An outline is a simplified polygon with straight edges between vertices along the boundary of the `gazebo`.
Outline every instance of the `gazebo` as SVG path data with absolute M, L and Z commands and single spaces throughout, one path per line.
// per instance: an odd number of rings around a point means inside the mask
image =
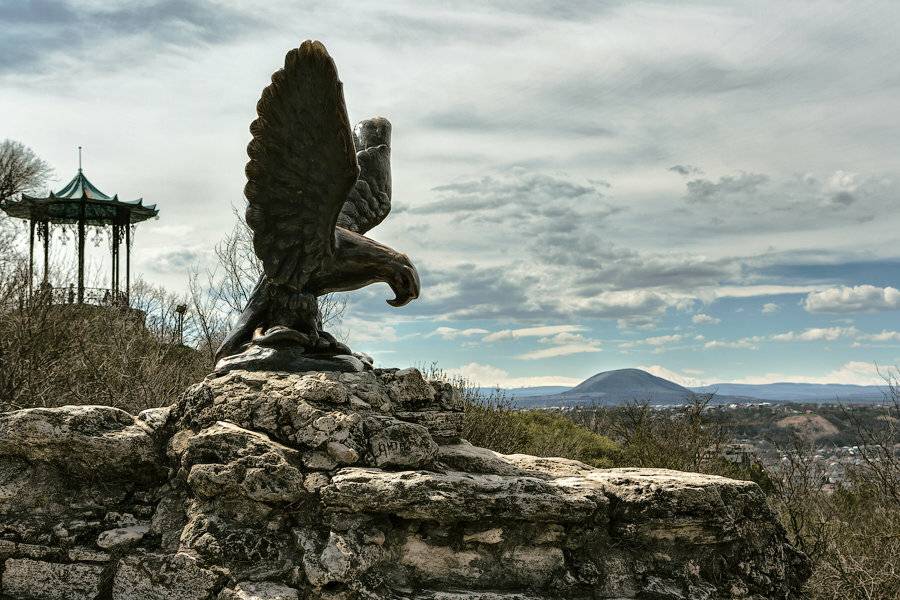
M 48 197 L 34 197 L 23 193 L 20 200 L 6 200 L 0 207 L 11 217 L 29 220 L 29 297 L 31 297 L 34 275 L 34 249 L 36 233 L 43 243 L 43 280 L 40 288 L 55 302 L 86 304 L 127 304 L 130 288 L 130 259 L 132 240 L 132 227 L 136 224 L 159 215 L 155 205 L 143 205 L 143 199 L 127 201 L 106 195 L 88 180 L 82 170 L 79 146 L 79 168 L 74 178 L 57 192 L 50 191 Z M 49 280 L 50 225 L 77 226 L 78 254 L 77 287 L 53 288 Z M 111 227 L 111 275 L 109 288 L 85 288 L 85 254 L 86 230 L 88 226 Z M 125 290 L 120 290 L 120 258 L 119 247 L 124 238 L 125 248 Z

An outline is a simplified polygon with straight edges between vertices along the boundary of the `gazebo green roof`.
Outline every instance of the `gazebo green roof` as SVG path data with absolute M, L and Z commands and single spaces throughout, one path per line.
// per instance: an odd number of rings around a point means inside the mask
M 8 200 L 0 204 L 0 208 L 12 217 L 39 221 L 44 220 L 58 224 L 77 223 L 81 214 L 82 203 L 84 206 L 84 220 L 87 225 L 121 224 L 134 224 L 158 216 L 156 205 L 143 205 L 143 199 L 129 200 L 120 200 L 117 195 L 111 197 L 102 192 L 86 178 L 80 168 L 75 177 L 56 193 L 51 191 L 47 197 L 34 197 L 23 193 L 20 200 Z

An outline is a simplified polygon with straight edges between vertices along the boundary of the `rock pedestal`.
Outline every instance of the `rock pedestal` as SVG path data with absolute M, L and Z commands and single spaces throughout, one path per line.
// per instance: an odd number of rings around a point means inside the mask
M 450 385 L 426 382 L 418 371 L 377 370 L 357 373 L 286 373 L 233 371 L 195 385 L 173 406 L 132 415 L 101 406 L 24 410 L 0 415 L 0 593 L 4 599 L 135 600 L 463 599 L 520 600 L 549 598 L 622 599 L 796 598 L 808 572 L 807 560 L 788 545 L 783 531 L 756 484 L 711 476 L 662 470 L 632 469 L 596 470 L 576 461 L 494 453 L 460 440 L 463 415 L 459 397 Z

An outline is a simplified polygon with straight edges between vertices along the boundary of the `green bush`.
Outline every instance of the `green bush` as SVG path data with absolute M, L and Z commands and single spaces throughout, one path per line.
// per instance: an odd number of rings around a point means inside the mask
M 618 445 L 608 438 L 580 426 L 560 413 L 549 411 L 518 411 L 497 402 L 470 402 L 466 403 L 463 437 L 473 444 L 506 454 L 521 453 L 544 457 L 559 457 L 577 460 L 596 467 L 610 467 L 614 465 L 620 452 Z

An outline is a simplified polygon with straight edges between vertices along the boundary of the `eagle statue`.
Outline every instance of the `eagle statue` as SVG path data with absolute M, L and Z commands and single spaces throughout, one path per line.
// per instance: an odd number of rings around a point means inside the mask
M 380 281 L 389 284 L 395 297 L 386 301 L 393 306 L 402 306 L 419 296 L 419 275 L 408 257 L 363 235 L 384 220 L 391 209 L 390 122 L 382 116 L 364 120 L 351 129 L 336 66 L 321 42 L 309 40 L 286 54 L 284 67 L 273 74 L 257 105 L 258 118 L 250 125 L 253 140 L 248 144 L 246 221 L 253 233 L 253 248 L 264 270 L 239 319 L 217 351 L 217 371 L 245 368 L 288 370 L 360 370 L 370 365 L 324 330 L 317 298 L 328 293 L 355 290 Z

